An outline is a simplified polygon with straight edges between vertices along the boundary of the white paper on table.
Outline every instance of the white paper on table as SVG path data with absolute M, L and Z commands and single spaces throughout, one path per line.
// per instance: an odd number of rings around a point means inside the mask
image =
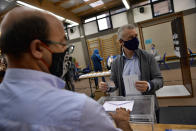
M 167 129 L 164 131 L 196 131 L 195 129 Z
M 137 90 L 135 84 L 139 79 L 138 75 L 132 75 L 128 76 L 123 76 L 123 79 L 125 87 L 126 95 L 137 95 L 141 94 L 141 92 Z
M 126 109 L 132 111 L 134 103 L 134 101 L 132 100 L 130 101 L 105 101 L 105 104 L 104 102 L 103 106 L 106 112 L 107 111 L 116 111 L 116 108 L 120 108 L 121 107 Z

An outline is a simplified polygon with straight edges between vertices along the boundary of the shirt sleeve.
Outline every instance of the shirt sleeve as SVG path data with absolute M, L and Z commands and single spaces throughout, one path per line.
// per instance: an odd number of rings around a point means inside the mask
M 95 101 L 89 98 L 87 98 L 87 99 L 84 106 L 81 118 L 80 126 L 80 130 L 89 131 L 122 131 L 121 129 L 115 128 L 114 123 L 110 118 L 108 114 L 107 115 L 103 108 L 103 107 Z
M 98 54 L 96 54 L 97 58 L 101 61 L 104 59 Z
M 147 85 L 148 83 L 148 91 L 152 90 L 151 89 L 150 83 L 148 81 Z
M 150 62 L 149 60 L 150 64 L 150 76 L 151 74 L 150 78 L 152 78 L 151 81 L 148 81 L 151 87 L 149 88 L 151 88 L 150 91 L 147 92 L 152 93 L 154 94 L 156 90 L 157 90 L 162 87 L 163 87 L 163 79 L 162 75 L 160 71 L 160 69 L 154 57 L 152 56 L 150 56 Z

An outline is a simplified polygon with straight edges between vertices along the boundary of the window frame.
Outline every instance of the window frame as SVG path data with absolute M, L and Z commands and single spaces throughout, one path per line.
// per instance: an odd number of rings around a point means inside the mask
M 95 15 L 85 18 L 82 20 L 82 24 L 85 24 L 96 21 L 97 27 L 98 32 L 102 32 L 108 30 L 113 29 L 112 16 L 125 12 L 127 12 L 127 10 L 124 10 L 117 13 L 111 14 L 111 11 L 116 10 L 118 10 L 126 7 L 122 6 L 121 7 L 115 8 L 110 9 L 99 13 Z M 99 29 L 98 20 L 103 19 L 105 18 L 109 18 L 109 21 L 111 25 L 111 27 L 106 29 L 102 30 Z M 98 19 L 97 16 L 101 15 L 105 13 L 107 12 L 109 14 L 104 17 Z M 87 22 L 84 21 L 87 19 L 93 18 L 94 17 L 97 19 Z
M 154 18 L 166 15 L 174 13 L 175 11 L 174 12 L 174 7 L 173 0 L 160 0 L 152 2 L 152 0 L 150 0 L 150 2 L 152 13 L 153 18 Z M 165 1 L 170 1 L 171 3 L 171 7 L 172 11 L 164 14 L 159 15 L 155 15 L 154 9 L 154 5 Z

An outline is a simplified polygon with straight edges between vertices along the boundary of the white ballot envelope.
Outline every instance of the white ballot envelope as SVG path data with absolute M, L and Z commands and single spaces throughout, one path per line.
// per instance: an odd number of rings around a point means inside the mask
M 126 96 L 129 95 L 137 95 L 141 94 L 141 92 L 137 90 L 135 84 L 139 79 L 138 75 L 130 75 L 128 76 L 123 76 L 124 85 L 125 85 Z
M 130 101 L 105 101 L 105 104 L 104 102 L 103 106 L 106 112 L 107 111 L 116 111 L 116 108 L 120 108 L 121 107 L 126 109 L 132 111 L 134 103 L 134 101 L 132 100 Z

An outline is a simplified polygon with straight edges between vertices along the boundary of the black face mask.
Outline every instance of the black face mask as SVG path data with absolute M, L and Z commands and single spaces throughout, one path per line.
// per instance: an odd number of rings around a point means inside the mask
M 136 37 L 132 39 L 127 41 L 123 41 L 124 43 L 124 47 L 125 47 L 130 50 L 134 50 L 138 49 L 139 45 L 139 41 L 137 37 Z
M 50 73 L 58 77 L 63 78 L 64 76 L 68 71 L 71 64 L 71 58 L 68 54 L 67 56 L 67 51 L 66 51 L 62 53 L 52 53 L 52 63 L 49 70 L 50 70 Z

